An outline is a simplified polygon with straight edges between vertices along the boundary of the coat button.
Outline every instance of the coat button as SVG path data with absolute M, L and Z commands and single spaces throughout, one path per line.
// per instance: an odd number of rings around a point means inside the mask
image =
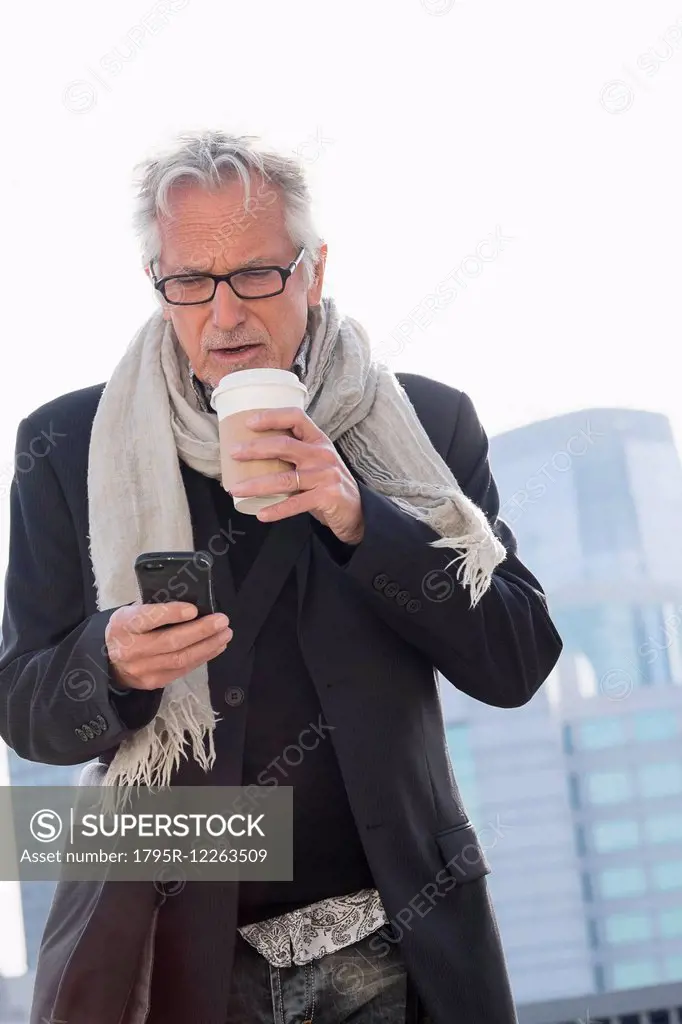
M 389 577 L 385 574 L 378 574 L 373 581 L 373 585 L 376 590 L 381 591 L 385 587 L 388 582 Z
M 95 721 L 99 726 L 102 732 L 106 731 L 108 728 L 108 724 L 105 718 L 101 715 L 97 715 Z
M 391 582 L 386 585 L 383 591 L 384 595 L 388 598 L 393 598 L 396 596 L 400 589 L 399 585 L 395 582 Z
M 84 723 L 81 727 L 83 731 L 88 739 L 94 739 L 95 735 L 94 731 L 92 729 L 88 723 Z
M 420 600 L 416 599 L 411 599 L 405 607 L 408 613 L 416 613 L 421 609 L 422 605 Z
M 225 700 L 228 705 L 233 706 L 238 706 L 242 704 L 244 700 L 244 691 L 239 687 L 230 687 L 225 693 Z
M 84 742 L 87 742 L 88 738 L 81 728 L 77 727 L 73 730 L 79 738 Z
M 101 727 L 96 720 L 90 720 L 88 724 L 93 731 L 97 736 L 101 735 L 102 731 Z
M 410 599 L 410 595 L 408 591 L 402 590 L 398 592 L 395 598 L 396 602 L 399 606 L 403 606 L 407 604 Z

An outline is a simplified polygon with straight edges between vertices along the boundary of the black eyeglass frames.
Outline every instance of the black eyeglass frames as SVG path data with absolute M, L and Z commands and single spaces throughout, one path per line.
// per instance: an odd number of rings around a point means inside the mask
M 273 266 L 259 266 L 248 269 L 239 269 L 223 275 L 216 275 L 202 272 L 171 275 L 156 280 L 151 264 L 150 271 L 154 286 L 169 304 L 178 305 L 191 305 L 209 302 L 214 298 L 218 283 L 226 282 L 240 299 L 255 299 L 273 297 L 283 292 L 287 282 L 301 262 L 305 251 L 304 246 L 293 261 L 287 267 Z

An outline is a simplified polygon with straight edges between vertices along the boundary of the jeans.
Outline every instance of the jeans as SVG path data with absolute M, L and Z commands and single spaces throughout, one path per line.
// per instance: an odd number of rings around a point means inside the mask
M 408 977 L 397 944 L 383 957 L 370 947 L 371 935 L 357 943 L 304 965 L 281 968 L 274 967 L 237 934 L 229 1010 L 226 1024 L 378 1024 L 431 1024 L 417 1004 L 414 987 Z

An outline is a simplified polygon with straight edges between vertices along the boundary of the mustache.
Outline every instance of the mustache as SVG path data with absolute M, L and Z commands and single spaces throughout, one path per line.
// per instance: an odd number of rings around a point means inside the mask
M 236 329 L 238 330 L 227 332 L 215 333 L 204 339 L 203 346 L 206 351 L 211 351 L 223 348 L 235 348 L 246 345 L 267 344 L 269 338 L 261 332 L 247 329 Z

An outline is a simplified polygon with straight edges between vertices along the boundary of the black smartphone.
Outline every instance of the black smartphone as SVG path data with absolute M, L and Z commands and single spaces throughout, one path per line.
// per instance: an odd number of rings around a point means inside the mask
M 199 617 L 217 612 L 214 594 L 212 574 L 213 557 L 208 551 L 143 552 L 136 559 L 134 566 L 143 603 L 166 603 L 174 601 L 185 601 L 197 606 Z

